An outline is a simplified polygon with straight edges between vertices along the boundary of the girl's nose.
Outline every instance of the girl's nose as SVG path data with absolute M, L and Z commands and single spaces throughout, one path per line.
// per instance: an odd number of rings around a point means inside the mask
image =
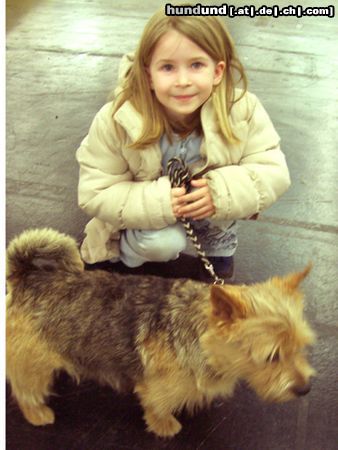
M 176 82 L 176 86 L 186 86 L 191 85 L 191 81 L 190 80 L 189 75 L 186 70 L 179 70 L 177 76 Z

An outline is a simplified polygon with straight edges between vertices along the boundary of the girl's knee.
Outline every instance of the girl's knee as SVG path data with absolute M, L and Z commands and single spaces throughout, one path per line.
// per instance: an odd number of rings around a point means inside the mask
M 145 234 L 144 233 L 142 246 L 147 255 L 150 261 L 163 262 L 177 258 L 182 251 L 186 248 L 186 237 L 185 232 L 181 224 L 176 224 L 176 225 L 165 228 L 161 230 L 150 231 Z

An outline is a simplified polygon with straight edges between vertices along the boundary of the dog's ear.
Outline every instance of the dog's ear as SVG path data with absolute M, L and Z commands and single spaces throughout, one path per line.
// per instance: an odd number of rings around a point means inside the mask
M 292 290 L 296 289 L 301 282 L 308 274 L 312 268 L 312 263 L 309 263 L 304 269 L 303 271 L 289 274 L 283 278 L 284 283 Z
M 212 307 L 212 312 L 214 316 L 225 322 L 233 322 L 234 320 L 246 317 L 247 309 L 244 301 L 241 295 L 240 288 L 235 286 L 228 286 L 212 285 L 210 289 L 211 289 L 210 296 Z

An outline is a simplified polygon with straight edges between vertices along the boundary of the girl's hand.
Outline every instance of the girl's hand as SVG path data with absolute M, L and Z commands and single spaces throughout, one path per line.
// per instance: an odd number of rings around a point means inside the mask
M 184 200 L 182 200 L 183 197 L 186 193 L 186 189 L 182 187 L 176 187 L 171 189 L 171 203 L 173 212 L 176 218 L 181 217 L 181 216 L 178 212 L 179 208 L 185 204 Z
M 210 192 L 207 180 L 203 178 L 191 180 L 191 186 L 196 189 L 192 192 L 187 194 L 181 195 L 176 205 L 177 211 L 176 217 L 184 217 L 193 219 L 198 220 L 210 217 L 215 213 L 215 208 Z

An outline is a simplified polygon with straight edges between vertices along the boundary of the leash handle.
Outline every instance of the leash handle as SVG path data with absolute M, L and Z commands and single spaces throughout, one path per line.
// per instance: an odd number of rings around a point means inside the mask
M 167 166 L 167 171 L 169 178 L 172 187 L 180 187 L 185 186 L 188 193 L 190 191 L 191 185 L 190 187 L 191 177 L 190 172 L 188 167 L 187 167 L 182 159 L 178 157 L 173 157 L 168 161 Z
M 190 186 L 191 176 L 189 169 L 181 158 L 177 157 L 173 157 L 168 161 L 167 166 L 167 171 L 172 188 L 173 187 L 180 187 L 185 186 L 188 193 L 190 190 Z M 224 279 L 218 277 L 211 262 L 210 261 L 203 250 L 201 245 L 191 223 L 188 219 L 184 218 L 179 218 L 185 229 L 187 235 L 190 239 L 199 257 L 203 263 L 204 267 L 214 280 L 214 284 L 219 284 L 223 285 L 225 283 Z

